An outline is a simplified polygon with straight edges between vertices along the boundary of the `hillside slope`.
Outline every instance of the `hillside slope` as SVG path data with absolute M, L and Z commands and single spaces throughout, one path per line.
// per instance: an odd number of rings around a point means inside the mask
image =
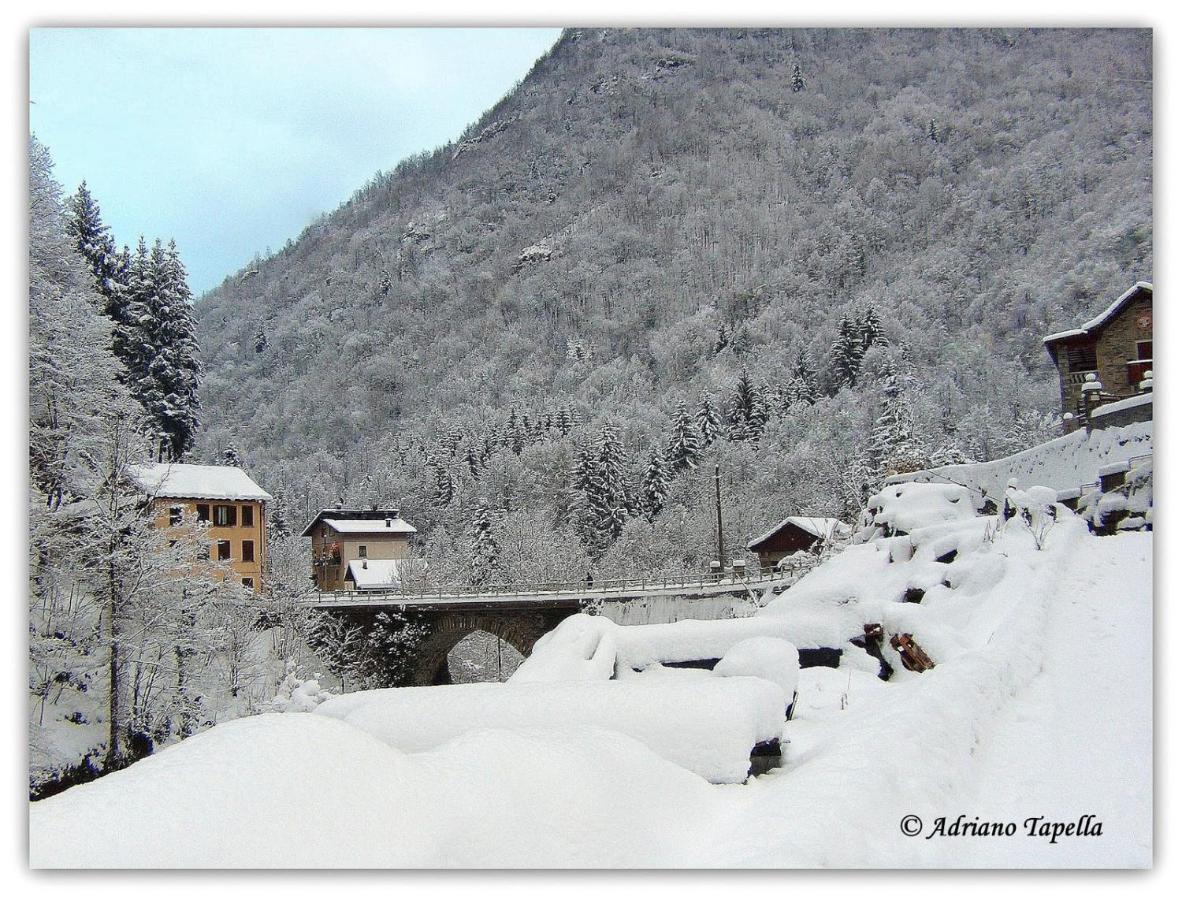
M 675 403 L 708 392 L 722 402 L 744 368 L 773 394 L 806 364 L 822 396 L 837 393 L 829 356 L 841 317 L 874 308 L 883 323 L 888 357 L 908 372 L 916 418 L 923 429 L 970 457 L 989 458 L 1047 436 L 1029 415 L 1053 410 L 1052 377 L 1037 337 L 1090 313 L 1137 278 L 1151 278 L 1151 40 L 1149 31 L 848 30 L 569 30 L 517 88 L 452 144 L 378 178 L 280 252 L 236 274 L 198 303 L 205 362 L 206 456 L 234 443 L 260 475 L 310 508 L 337 498 L 422 497 L 427 488 L 393 474 L 407 445 L 433 447 L 449 428 L 472 440 L 500 432 L 510 406 L 540 418 L 562 407 L 589 421 L 621 420 L 625 447 L 639 459 L 661 436 Z M 828 447 L 860 444 L 873 420 L 879 388 L 870 368 L 851 392 L 792 420 L 779 442 L 807 456 L 773 476 L 766 465 L 747 475 L 798 508 L 838 495 Z

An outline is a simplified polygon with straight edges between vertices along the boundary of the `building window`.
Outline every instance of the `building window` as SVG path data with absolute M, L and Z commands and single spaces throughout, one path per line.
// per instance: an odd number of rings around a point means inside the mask
M 226 540 L 221 540 L 217 542 L 217 559 L 220 561 L 227 561 L 231 559 L 231 550 L 230 541 Z
M 244 540 L 242 543 L 242 562 L 255 562 L 254 551 L 254 540 Z
M 366 545 L 358 545 L 358 554 L 359 558 L 364 559 L 367 557 L 367 549 Z
M 1068 348 L 1067 353 L 1067 359 L 1069 372 L 1084 372 L 1097 370 L 1097 362 L 1095 346 Z
M 247 527 L 253 527 L 253 507 L 249 505 L 243 505 L 241 509 L 241 518 L 242 526 Z
M 180 506 L 171 506 L 169 510 L 169 525 L 174 527 L 181 525 L 183 514 L 183 508 Z
M 1146 340 L 1144 341 L 1138 341 L 1136 345 L 1136 359 L 1142 361 L 1152 361 L 1153 357 L 1152 352 L 1152 340 Z
M 247 588 L 253 590 L 255 585 L 254 584 L 254 579 L 251 577 L 243 577 L 242 580 L 242 584 Z
M 208 522 L 210 519 L 210 504 L 197 504 L 197 518 L 198 522 Z
M 231 527 L 236 525 L 237 519 L 237 510 L 236 506 L 230 505 L 216 505 L 214 508 L 214 525 L 219 526 Z

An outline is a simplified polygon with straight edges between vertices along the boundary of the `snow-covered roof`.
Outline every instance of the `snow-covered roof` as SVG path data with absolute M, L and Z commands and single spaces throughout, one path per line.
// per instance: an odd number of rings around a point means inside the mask
M 394 588 L 398 587 L 400 580 L 398 568 L 399 560 L 371 559 L 354 560 L 349 563 L 346 579 L 353 582 L 358 590 L 368 590 Z
M 367 520 L 326 518 L 321 521 L 341 534 L 412 534 L 417 533 L 417 529 L 400 517 L 395 517 L 388 519 Z
M 791 525 L 822 539 L 848 531 L 848 526 L 840 520 L 835 518 L 804 516 L 789 516 L 765 533 L 747 544 L 747 549 L 753 549 L 776 534 L 787 526 Z
M 320 510 L 302 531 L 301 536 L 310 538 L 314 528 L 322 521 L 341 534 L 368 534 L 407 535 L 417 533 L 417 529 L 399 516 L 399 510 L 395 508 L 382 509 L 375 506 L 364 509 L 346 509 L 339 506 Z
M 156 463 L 131 467 L 131 477 L 144 491 L 158 497 L 221 500 L 272 500 L 270 496 L 239 467 L 184 464 L 180 463 Z
M 1101 313 L 1081 326 L 1049 335 L 1043 338 L 1043 344 L 1050 344 L 1069 338 L 1082 336 L 1102 327 L 1123 309 L 1125 305 L 1142 292 L 1152 293 L 1153 288 L 1151 283 L 1139 281 L 1119 297 L 1106 309 Z
M 1152 403 L 1153 395 L 1149 392 L 1098 406 L 1092 411 L 1091 416 L 1093 418 L 1110 414 Z

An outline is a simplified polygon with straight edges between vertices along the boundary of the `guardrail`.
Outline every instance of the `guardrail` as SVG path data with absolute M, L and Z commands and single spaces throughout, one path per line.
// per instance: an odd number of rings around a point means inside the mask
M 705 590 L 716 588 L 722 593 L 727 588 L 738 589 L 785 580 L 797 574 L 804 566 L 788 566 L 781 568 L 765 568 L 742 574 L 705 574 L 697 577 L 671 576 L 654 577 L 648 576 L 584 580 L 573 580 L 516 584 L 492 584 L 476 587 L 461 585 L 406 585 L 396 590 L 348 590 L 317 593 L 317 597 L 310 604 L 340 604 L 344 601 L 367 602 L 398 602 L 409 604 L 430 600 L 457 602 L 516 597 L 536 597 L 541 598 L 572 595 L 588 599 L 605 599 L 615 595 L 633 596 L 649 592 L 662 593 L 674 590 Z

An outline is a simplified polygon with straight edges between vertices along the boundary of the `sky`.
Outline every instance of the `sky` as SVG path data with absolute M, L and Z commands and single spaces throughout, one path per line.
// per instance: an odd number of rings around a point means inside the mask
M 451 141 L 517 83 L 560 36 L 558 28 L 449 28 L 93 29 L 35 28 L 30 30 L 30 128 L 53 154 L 56 178 L 69 194 L 85 179 L 118 243 L 134 245 L 139 236 L 176 240 L 196 295 L 215 286 L 259 253 L 279 248 L 320 214 L 334 209 L 379 170 L 389 171 L 402 159 Z

